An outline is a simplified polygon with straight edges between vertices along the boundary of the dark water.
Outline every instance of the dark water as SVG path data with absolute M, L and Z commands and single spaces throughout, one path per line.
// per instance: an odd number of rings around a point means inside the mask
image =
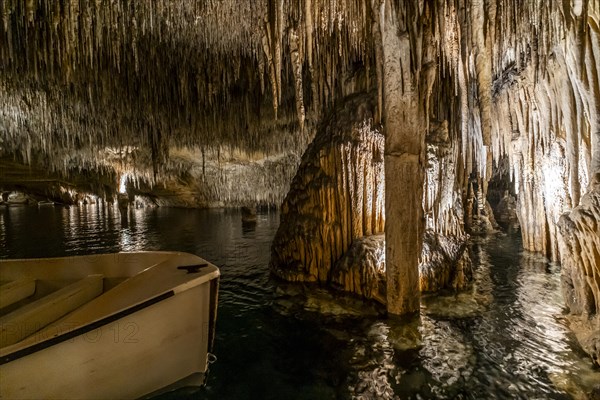
M 141 250 L 175 250 L 195 253 L 219 266 L 222 274 L 215 354 L 219 359 L 211 368 L 207 387 L 195 393 L 183 390 L 167 398 L 250 399 L 410 398 L 415 399 L 438 398 L 568 399 L 580 396 L 600 380 L 600 373 L 590 369 L 588 361 L 578 353 L 562 319 L 558 267 L 520 250 L 520 241 L 517 236 L 498 235 L 473 244 L 475 283 L 473 289 L 466 293 L 436 298 L 425 298 L 421 318 L 408 322 L 371 317 L 321 317 L 309 311 L 286 316 L 280 312 L 268 272 L 270 242 L 278 226 L 278 215 L 274 213 L 259 214 L 256 226 L 243 227 L 238 211 L 167 209 L 143 209 L 131 211 L 127 221 L 123 221 L 117 211 L 96 206 L 85 206 L 80 208 L 28 207 L 0 208 L 0 258 L 26 258 Z

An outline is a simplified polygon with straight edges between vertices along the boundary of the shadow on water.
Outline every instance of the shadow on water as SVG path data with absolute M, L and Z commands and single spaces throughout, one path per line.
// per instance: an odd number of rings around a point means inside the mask
M 215 352 L 219 360 L 212 365 L 206 388 L 199 390 L 188 388 L 159 397 L 163 399 L 195 398 L 216 399 L 260 398 L 265 399 L 393 399 L 446 398 L 450 399 L 579 398 L 600 379 L 600 372 L 590 369 L 590 363 L 577 352 L 574 342 L 561 317 L 562 303 L 558 266 L 522 251 L 519 235 L 495 235 L 473 242 L 474 285 L 464 293 L 423 297 L 421 316 L 409 322 L 372 317 L 329 317 L 306 310 L 289 315 L 281 314 L 275 306 L 275 288 L 269 277 L 268 266 L 271 242 L 280 221 L 276 213 L 259 213 L 254 224 L 243 224 L 238 210 L 131 209 L 125 222 L 116 208 L 89 205 L 84 207 L 46 208 L 25 207 L 0 209 L 0 258 L 24 258 L 144 250 L 177 250 L 197 254 L 219 266 L 222 272 Z

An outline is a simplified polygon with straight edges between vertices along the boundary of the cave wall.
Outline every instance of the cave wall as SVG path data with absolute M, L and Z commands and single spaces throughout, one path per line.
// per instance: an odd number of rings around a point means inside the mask
M 559 239 L 562 285 L 566 305 L 570 312 L 570 320 L 571 326 L 583 348 L 592 358 L 596 364 L 600 366 L 600 175 L 596 174 L 592 181 L 592 190 L 583 196 L 580 205 L 560 218 L 559 223 Z
M 557 223 L 563 213 L 578 205 L 583 194 L 587 192 L 591 175 L 598 170 L 598 151 L 600 92 L 598 84 L 598 72 L 600 60 L 600 46 L 598 24 L 598 9 L 590 9 L 587 21 L 577 17 L 573 20 L 562 41 L 549 48 L 552 52 L 544 66 L 531 62 L 526 66 L 510 65 L 503 72 L 504 87 L 495 94 L 494 101 L 497 112 L 493 120 L 494 128 L 494 153 L 507 154 L 518 199 L 518 211 L 523 234 L 524 248 L 543 253 L 555 260 L 559 260 L 558 233 Z
M 300 162 L 300 156 L 293 152 L 285 152 L 278 154 L 251 153 L 244 151 L 232 151 L 225 148 L 207 149 L 171 148 L 169 162 L 159 182 L 153 183 L 151 179 L 142 180 L 133 174 L 127 176 L 132 178 L 128 183 L 128 191 L 151 198 L 158 206 L 211 208 L 216 207 L 262 206 L 279 207 L 289 190 L 290 184 Z

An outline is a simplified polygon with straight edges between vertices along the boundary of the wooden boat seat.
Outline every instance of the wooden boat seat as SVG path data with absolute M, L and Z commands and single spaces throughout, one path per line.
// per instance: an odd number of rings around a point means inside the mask
M 4 347 L 18 342 L 31 335 L 103 293 L 103 275 L 91 275 L 28 304 L 0 318 L 0 347 Z
M 31 279 L 23 279 L 9 282 L 0 286 L 0 309 L 8 306 L 26 298 L 34 294 L 36 287 L 35 280 Z

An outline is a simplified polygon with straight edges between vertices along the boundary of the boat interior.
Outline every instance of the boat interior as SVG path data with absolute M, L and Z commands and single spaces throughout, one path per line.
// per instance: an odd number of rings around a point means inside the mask
M 211 266 L 199 274 L 190 274 L 189 266 L 209 266 L 204 260 L 190 254 L 165 252 L 138 252 L 45 259 L 0 261 L 0 354 L 24 342 L 22 347 L 59 333 L 57 326 L 61 331 L 68 325 L 71 329 L 89 323 L 151 298 L 192 280 L 200 278 L 208 272 L 214 272 L 217 267 Z
M 0 287 L 0 323 L 1 327 L 0 348 L 19 342 L 51 324 L 71 312 L 111 289 L 128 278 L 123 277 L 119 278 L 104 278 L 100 273 L 76 280 L 24 279 L 3 283 Z

